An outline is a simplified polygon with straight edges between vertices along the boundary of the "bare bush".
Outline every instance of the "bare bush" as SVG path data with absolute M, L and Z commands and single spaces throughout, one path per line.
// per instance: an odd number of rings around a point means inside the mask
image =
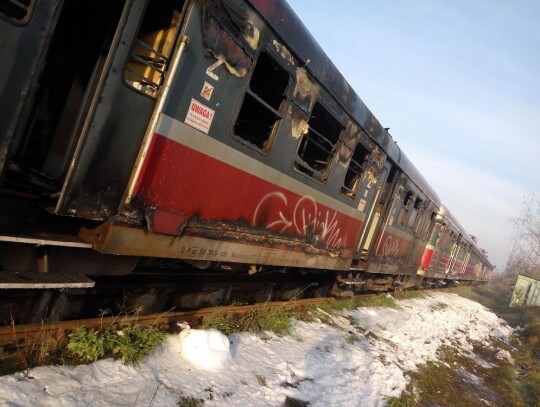
M 505 268 L 505 272 L 512 275 L 523 274 L 533 277 L 540 278 L 540 200 L 533 192 L 523 198 L 520 215 L 512 220 L 514 232 L 513 235 L 513 247 Z

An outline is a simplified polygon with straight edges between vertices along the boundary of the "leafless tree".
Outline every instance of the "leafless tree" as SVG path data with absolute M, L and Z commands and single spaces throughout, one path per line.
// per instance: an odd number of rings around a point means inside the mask
M 513 235 L 513 248 L 505 268 L 505 272 L 509 274 L 523 274 L 535 277 L 540 278 L 540 200 L 533 192 L 523 198 L 520 215 L 512 220 L 514 232 Z

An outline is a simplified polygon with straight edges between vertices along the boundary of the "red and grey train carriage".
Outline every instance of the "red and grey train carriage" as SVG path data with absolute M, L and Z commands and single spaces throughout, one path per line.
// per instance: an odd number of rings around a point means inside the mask
M 284 1 L 240 0 L 120 0 L 96 1 L 83 5 L 66 1 L 6 0 L 0 9 L 0 35 L 2 39 L 0 141 L 1 199 L 3 210 L 0 216 L 2 287 L 19 287 L 22 283 L 13 277 L 23 275 L 30 286 L 84 287 L 93 284 L 81 276 L 129 272 L 141 258 L 174 258 L 201 268 L 225 268 L 329 270 L 338 277 L 337 291 L 350 289 L 381 290 L 396 284 L 407 286 L 420 283 L 425 274 L 434 270 L 433 278 L 456 274 L 453 268 L 443 276 L 427 258 L 436 243 L 430 240 L 439 223 L 441 203 L 437 195 L 341 75 Z M 467 273 L 468 256 L 459 250 L 451 253 L 448 262 Z M 491 268 L 484 255 L 476 253 L 478 265 Z M 437 261 L 449 252 L 439 249 Z
M 485 280 L 489 279 L 494 268 L 488 260 L 485 252 L 477 244 L 476 238 L 467 234 L 465 230 L 445 206 L 441 204 L 425 255 L 421 263 L 421 267 L 425 276 L 439 280 L 443 279 L 454 280 Z

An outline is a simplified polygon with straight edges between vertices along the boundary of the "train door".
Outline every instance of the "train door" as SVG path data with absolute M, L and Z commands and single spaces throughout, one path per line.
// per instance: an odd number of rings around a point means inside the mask
M 386 160 L 377 184 L 376 186 L 377 190 L 375 201 L 367 218 L 363 230 L 362 235 L 359 241 L 355 255 L 355 261 L 352 267 L 364 268 L 360 263 L 367 260 L 370 249 L 373 250 L 374 243 L 374 238 L 378 233 L 378 228 L 381 224 L 380 220 L 383 215 L 384 211 L 387 207 L 387 203 L 391 201 L 394 184 L 397 177 L 397 166 L 393 165 L 390 161 Z
M 181 25 L 187 2 L 179 0 L 98 0 L 81 5 L 77 2 L 37 2 L 28 27 L 20 32 L 0 21 L 0 34 L 6 32 L 7 44 L 13 47 L 14 59 L 19 66 L 8 67 L 3 57 L 0 72 L 7 79 L 2 88 L 2 104 L 10 111 L 1 115 L 15 115 L 8 97 L 14 97 L 26 88 L 32 94 L 22 100 L 26 102 L 16 123 L 0 120 L 1 157 L 7 157 L 3 187 L 48 197 L 47 206 L 54 207 L 57 214 L 97 219 L 105 219 L 115 214 L 125 189 L 162 85 Z M 14 138 L 6 127 L 21 129 Z
M 33 2 L 31 18 L 18 39 L 12 32 L 5 36 L 16 46 L 14 68 L 4 76 L 9 84 L 5 89 L 14 86 L 25 95 L 19 103 L 19 114 L 15 114 L 10 129 L 0 132 L 9 145 L 6 151 L 6 165 L 4 187 L 38 195 L 58 198 L 67 167 L 79 134 L 78 122 L 84 115 L 88 100 L 95 89 L 95 79 L 104 70 L 104 62 L 110 53 L 112 40 L 116 29 L 121 23 L 122 9 L 131 8 L 132 2 L 124 3 L 124 0 L 97 0 L 83 5 L 71 1 Z M 1 100 L 4 105 L 10 102 L 8 97 L 2 93 Z
M 413 274 L 409 261 L 415 242 L 414 230 L 420 220 L 420 211 L 422 203 L 421 195 L 416 187 L 405 173 L 400 173 L 388 204 L 388 208 L 381 226 L 377 233 L 369 254 L 369 271 L 397 274 Z
M 417 190 L 414 203 L 410 213 L 407 226 L 413 236 L 412 245 L 412 249 L 408 258 L 406 267 L 410 270 L 417 270 L 419 274 L 425 274 L 425 269 L 428 267 L 431 260 L 428 253 L 432 253 L 432 248 L 428 249 L 428 242 L 432 231 L 435 225 L 435 220 L 438 208 L 435 205 L 428 197 L 421 192 Z
M 154 109 L 160 98 L 185 15 L 187 1 L 171 0 L 133 0 L 126 3 L 103 62 L 103 67 L 96 70 L 94 76 L 94 86 L 86 96 L 86 104 L 77 127 L 77 145 L 70 163 L 61 195 L 56 206 L 56 213 L 96 219 L 107 219 L 116 214 L 125 191 Z
M 44 51 L 48 46 L 59 15 L 60 5 L 59 1 L 43 2 L 34 0 L 17 2 L 1 1 L 0 6 L 0 39 L 2 56 L 0 58 L 0 180 L 8 169 L 14 165 L 8 165 L 15 146 L 20 143 L 20 135 L 23 130 L 25 118 L 29 113 L 30 103 L 35 94 L 35 79 L 42 69 L 44 61 L 43 57 Z

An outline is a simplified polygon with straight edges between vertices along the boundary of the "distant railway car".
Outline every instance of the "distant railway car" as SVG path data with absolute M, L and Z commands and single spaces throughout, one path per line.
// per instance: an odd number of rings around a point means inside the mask
M 173 258 L 201 269 L 286 270 L 291 268 L 336 274 L 335 294 L 419 285 L 426 280 L 485 280 L 493 266 L 446 211 L 437 195 L 341 75 L 285 1 L 241 0 L 101 0 L 83 4 L 66 1 L 6 0 L 0 7 L 0 36 L 3 48 L 0 63 L 0 243 L 0 287 L 91 287 L 91 275 L 128 273 L 142 260 Z
M 435 219 L 435 224 L 425 253 L 420 265 L 420 273 L 427 278 L 439 281 L 450 280 L 486 280 L 490 278 L 493 268 L 484 251 L 478 247 L 475 240 L 467 234 L 463 228 L 445 206 L 441 205 Z

